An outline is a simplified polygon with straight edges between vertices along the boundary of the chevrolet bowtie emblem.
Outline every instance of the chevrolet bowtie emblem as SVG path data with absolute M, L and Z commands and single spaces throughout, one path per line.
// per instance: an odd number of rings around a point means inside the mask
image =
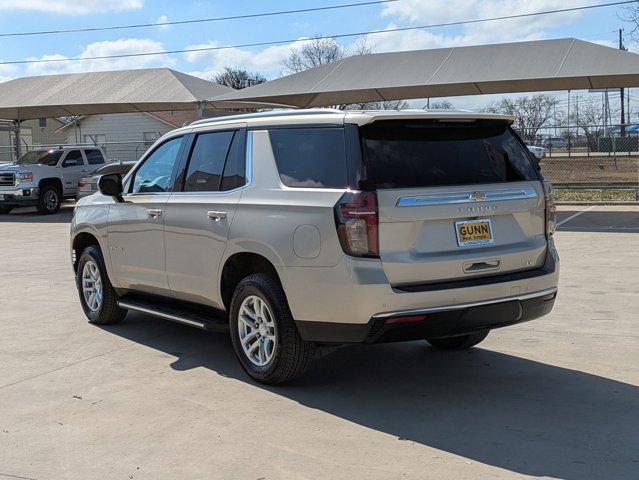
M 483 201 L 485 198 L 484 194 L 481 192 L 473 192 L 469 197 L 469 199 L 476 201 Z

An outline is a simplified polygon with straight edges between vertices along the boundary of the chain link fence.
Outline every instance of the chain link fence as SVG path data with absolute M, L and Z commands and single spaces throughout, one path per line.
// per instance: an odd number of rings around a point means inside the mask
M 540 165 L 545 178 L 551 182 L 558 191 L 559 200 L 610 201 L 639 201 L 639 125 L 585 125 L 542 128 L 534 131 L 519 131 L 522 137 L 540 159 Z

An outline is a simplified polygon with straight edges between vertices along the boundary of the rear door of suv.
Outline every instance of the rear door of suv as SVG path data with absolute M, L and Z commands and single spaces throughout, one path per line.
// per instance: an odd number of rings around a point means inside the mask
M 363 158 L 367 185 L 377 191 L 379 214 L 379 251 L 384 270 L 391 284 L 397 286 L 443 282 L 520 271 L 540 267 L 544 262 L 546 251 L 544 196 L 539 174 L 524 146 L 505 121 L 487 120 L 450 122 L 442 121 L 391 120 L 375 122 L 360 128 Z
M 225 249 L 229 230 L 244 186 L 247 182 L 245 145 L 246 130 L 244 125 L 234 123 L 233 127 L 221 126 L 215 130 L 196 133 L 189 136 L 185 161 L 178 176 L 176 190 L 169 199 L 166 207 L 165 228 L 166 267 L 169 286 L 176 297 L 191 301 L 221 306 L 221 301 L 218 297 L 218 268 Z

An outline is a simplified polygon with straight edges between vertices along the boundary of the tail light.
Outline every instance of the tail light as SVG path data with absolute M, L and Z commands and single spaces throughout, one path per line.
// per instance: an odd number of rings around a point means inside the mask
M 340 199 L 335 207 L 335 216 L 338 236 L 343 250 L 348 255 L 359 257 L 379 257 L 378 224 L 378 206 L 375 192 L 346 192 Z
M 556 226 L 556 207 L 552 187 L 550 182 L 544 181 L 542 183 L 544 191 L 545 203 L 545 228 L 546 236 L 549 237 L 555 232 Z

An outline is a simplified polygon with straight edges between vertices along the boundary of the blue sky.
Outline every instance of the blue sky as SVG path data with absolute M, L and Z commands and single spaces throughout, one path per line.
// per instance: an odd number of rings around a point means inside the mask
M 180 49 L 196 46 L 223 45 L 285 39 L 300 39 L 318 34 L 325 35 L 520 13 L 600 3 L 586 0 L 400 0 L 393 3 L 340 10 L 179 26 L 27 37 L 0 37 L 0 61 L 104 55 Z M 169 1 L 165 0 L 0 0 L 0 33 L 103 26 L 220 16 L 348 3 L 343 0 L 258 1 L 202 0 Z M 618 28 L 631 26 L 618 18 L 622 11 L 619 6 L 592 10 L 473 25 L 370 36 L 367 41 L 377 52 L 562 37 L 574 37 L 615 46 Z M 290 52 L 291 45 L 225 50 L 209 53 L 170 55 L 155 57 L 10 66 L 0 64 L 0 81 L 22 76 L 80 71 L 165 66 L 209 78 L 227 65 L 261 71 L 270 79 L 282 74 L 281 60 Z M 347 49 L 355 40 L 349 39 L 342 42 Z

